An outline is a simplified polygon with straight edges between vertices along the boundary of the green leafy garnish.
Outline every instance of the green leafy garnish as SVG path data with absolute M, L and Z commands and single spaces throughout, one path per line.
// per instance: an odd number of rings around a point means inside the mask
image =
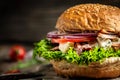
M 75 63 L 79 64 L 80 58 L 80 57 L 72 47 L 70 47 L 70 48 L 67 53 L 66 53 L 64 57 L 65 57 L 65 60 L 69 61 L 67 62 Z
M 115 52 L 113 48 L 109 48 L 105 49 L 101 47 L 102 48 L 96 47 L 93 49 L 88 51 L 84 51 L 80 56 L 80 61 L 81 59 L 80 63 L 85 64 L 89 64 L 90 62 L 94 62 L 99 61 L 105 58 L 114 57 L 118 57 L 119 55 L 117 54 L 120 54 L 120 53 L 116 53 L 116 50 Z
M 34 54 L 33 55 L 34 59 L 36 56 L 41 56 L 45 58 L 46 59 L 50 60 L 51 59 L 60 59 L 65 55 L 61 53 L 63 52 L 59 51 L 55 51 L 49 50 L 54 47 L 51 43 L 49 43 L 51 42 L 46 39 L 42 40 L 40 42 L 36 43 L 35 42 L 35 47 L 33 51 Z
M 51 42 L 46 39 L 44 39 L 40 41 L 36 43 L 35 42 L 35 47 L 33 53 L 33 57 L 36 58 L 36 56 L 42 57 L 48 60 L 54 59 L 55 60 L 66 60 L 67 62 L 81 64 L 90 64 L 88 63 L 99 61 L 105 58 L 114 57 L 119 57 L 120 55 L 120 50 L 115 51 L 113 48 L 109 48 L 105 49 L 101 47 L 101 48 L 96 46 L 96 47 L 88 51 L 85 51 L 83 52 L 79 55 L 77 54 L 73 47 L 69 47 L 71 48 L 66 52 L 68 53 L 63 53 L 60 51 L 53 51 L 50 49 L 55 47 Z

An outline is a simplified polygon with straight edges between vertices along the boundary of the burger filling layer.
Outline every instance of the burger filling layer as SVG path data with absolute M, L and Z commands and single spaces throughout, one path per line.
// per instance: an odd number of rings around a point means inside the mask
M 92 62 L 98 62 L 96 61 L 102 62 L 103 60 L 104 59 L 112 57 L 120 57 L 120 37 L 115 34 L 108 34 L 100 32 L 98 33 L 66 33 L 61 33 L 57 31 L 52 31 L 47 34 L 47 38 L 40 41 L 36 43 L 35 44 L 34 53 L 34 57 L 38 56 L 43 57 L 48 60 L 53 60 L 51 59 L 58 60 L 66 60 L 67 62 L 85 65 L 87 65 Z

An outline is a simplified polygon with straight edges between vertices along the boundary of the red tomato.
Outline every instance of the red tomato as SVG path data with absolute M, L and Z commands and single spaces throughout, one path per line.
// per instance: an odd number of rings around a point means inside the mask
M 70 39 L 63 38 L 51 39 L 51 42 L 54 43 L 58 43 L 71 42 L 86 42 L 95 40 L 95 38 L 89 38 L 85 37 L 87 38 L 82 38 Z
M 19 45 L 15 45 L 11 47 L 9 54 L 10 59 L 16 61 L 23 60 L 25 57 L 26 51 L 24 47 Z

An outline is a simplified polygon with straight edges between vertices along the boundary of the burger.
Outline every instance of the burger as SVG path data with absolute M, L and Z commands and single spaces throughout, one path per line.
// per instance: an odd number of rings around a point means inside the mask
M 63 12 L 58 19 L 56 23 L 56 30 L 54 30 L 50 32 L 48 32 L 45 38 L 35 43 L 35 45 L 33 53 L 34 58 L 38 57 L 42 57 L 50 61 L 51 65 L 52 64 L 55 71 L 58 75 L 68 77 L 79 77 L 100 78 L 112 78 L 120 76 L 120 9 L 117 7 L 108 5 L 98 4 L 94 4 L 88 3 L 90 4 L 82 4 L 71 7 Z

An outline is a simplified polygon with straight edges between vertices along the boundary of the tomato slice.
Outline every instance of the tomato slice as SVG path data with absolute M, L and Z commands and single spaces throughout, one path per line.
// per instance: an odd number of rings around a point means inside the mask
M 72 39 L 62 38 L 58 38 L 56 39 L 55 38 L 51 39 L 51 42 L 54 43 L 58 43 L 71 42 L 86 42 L 95 40 L 95 38 L 82 38 Z

